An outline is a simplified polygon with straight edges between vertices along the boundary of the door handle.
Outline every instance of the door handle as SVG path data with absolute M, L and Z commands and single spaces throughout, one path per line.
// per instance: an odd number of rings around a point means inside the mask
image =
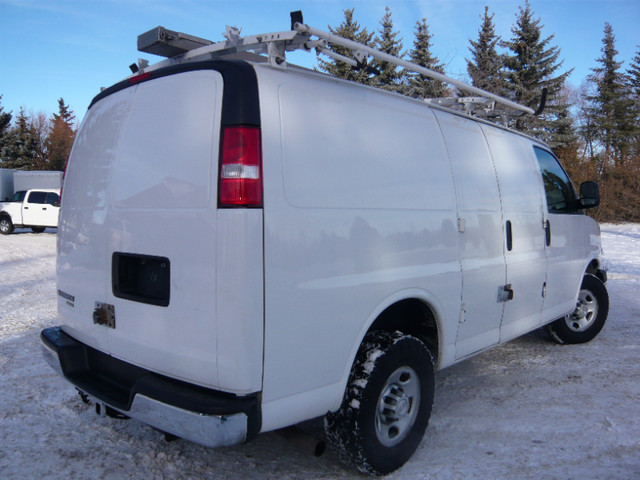
M 545 237 L 546 245 L 548 248 L 551 244 L 551 240 L 550 221 L 548 220 L 546 220 L 545 227 Z
M 513 247 L 512 228 L 511 221 L 507 221 L 506 224 L 506 241 L 507 251 L 511 251 Z

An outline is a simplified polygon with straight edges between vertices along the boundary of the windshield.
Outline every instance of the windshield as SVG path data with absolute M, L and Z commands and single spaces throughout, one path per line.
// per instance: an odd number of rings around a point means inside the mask
M 14 194 L 10 201 L 13 202 L 23 202 L 24 198 L 26 194 L 26 191 L 19 191 Z

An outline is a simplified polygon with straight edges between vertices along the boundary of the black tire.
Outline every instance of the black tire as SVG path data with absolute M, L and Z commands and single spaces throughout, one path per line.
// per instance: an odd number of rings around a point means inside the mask
M 325 430 L 329 443 L 337 452 L 341 460 L 364 473 L 384 476 L 404 465 L 420 444 L 429 421 L 434 397 L 434 370 L 432 357 L 424 343 L 414 337 L 397 332 L 373 332 L 366 335 L 355 360 L 341 407 L 336 413 L 328 413 L 325 417 Z
M 599 278 L 592 274 L 588 274 L 584 276 L 574 312 L 549 324 L 546 328 L 550 334 L 559 344 L 578 344 L 588 342 L 595 338 L 605 325 L 609 308 L 609 300 L 608 293 L 604 284 Z
M 5 216 L 0 217 L 0 234 L 8 235 L 12 233 L 14 230 L 14 226 L 9 216 L 3 215 Z
M 41 233 L 45 231 L 46 227 L 30 227 L 33 232 L 36 233 Z

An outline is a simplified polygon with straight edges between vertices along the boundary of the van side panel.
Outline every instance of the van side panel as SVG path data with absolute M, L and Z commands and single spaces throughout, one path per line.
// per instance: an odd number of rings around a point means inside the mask
M 439 129 L 431 110 L 399 96 L 382 94 L 336 80 L 290 71 L 285 75 L 258 67 L 263 120 L 265 201 L 265 358 L 263 396 L 263 430 L 273 429 L 338 409 L 354 356 L 383 299 L 402 298 L 402 291 L 418 291 L 435 302 L 434 310 L 441 316 L 442 342 L 455 341 L 461 285 L 454 195 L 450 168 Z

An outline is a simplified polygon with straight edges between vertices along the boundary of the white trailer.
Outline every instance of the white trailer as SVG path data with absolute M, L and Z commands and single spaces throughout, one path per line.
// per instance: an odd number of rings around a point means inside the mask
M 13 182 L 14 192 L 19 191 L 33 189 L 60 189 L 62 184 L 62 178 L 63 172 L 57 171 L 13 171 Z
M 0 201 L 8 201 L 14 193 L 14 170 L 2 168 L 0 170 Z

